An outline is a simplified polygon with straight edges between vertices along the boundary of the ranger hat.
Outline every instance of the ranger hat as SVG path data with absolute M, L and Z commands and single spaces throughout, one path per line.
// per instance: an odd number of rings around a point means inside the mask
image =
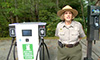
M 66 11 L 71 11 L 75 17 L 78 15 L 78 11 L 77 10 L 72 8 L 72 7 L 68 5 L 64 7 L 63 7 L 61 11 L 60 9 L 57 13 L 57 14 L 59 17 Z

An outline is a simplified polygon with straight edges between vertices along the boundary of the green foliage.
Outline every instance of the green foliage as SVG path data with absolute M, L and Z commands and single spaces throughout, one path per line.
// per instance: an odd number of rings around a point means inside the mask
M 57 23 L 61 20 L 57 17 L 56 13 L 52 13 L 47 11 L 48 10 L 41 10 L 39 14 L 40 14 L 39 17 L 41 19 L 38 19 L 42 22 L 47 22 L 47 36 L 54 36 L 55 32 L 55 30 Z
M 80 0 L 71 0 L 73 1 L 67 0 L 62 1 L 64 0 L 58 0 L 58 6 L 57 4 L 57 0 L 15 0 L 17 1 L 13 0 L 9 0 L 3 1 L 4 0 L 0 1 L 0 37 L 5 37 L 9 36 L 9 29 L 8 27 L 9 23 L 16 23 L 16 16 L 18 19 L 19 24 L 21 22 L 46 22 L 47 24 L 47 36 L 53 36 L 55 35 L 55 31 L 57 24 L 61 21 L 59 17 L 57 15 L 57 11 L 66 5 L 71 5 L 73 8 L 78 10 L 79 12 L 78 16 L 74 19 L 82 23 L 83 27 L 84 25 L 84 21 L 83 23 L 81 8 L 80 4 Z M 83 5 L 84 5 L 84 10 L 85 11 L 86 11 L 87 8 L 85 6 L 86 6 L 85 2 Z M 84 12 L 85 18 L 86 18 L 87 15 L 86 12 Z M 38 21 L 36 20 L 37 18 L 38 15 Z M 82 1 L 84 2 L 86 1 Z
M 8 30 L 9 32 L 8 28 L 8 24 L 10 24 L 4 19 L 6 18 L 2 18 L 4 17 L 0 15 L 0 37 L 5 37 L 10 35 L 7 34 L 9 34 Z

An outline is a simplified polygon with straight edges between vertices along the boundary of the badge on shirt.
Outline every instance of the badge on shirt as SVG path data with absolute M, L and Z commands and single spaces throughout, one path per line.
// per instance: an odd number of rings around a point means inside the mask
M 62 32 L 63 31 L 61 27 L 59 31 L 60 32 Z

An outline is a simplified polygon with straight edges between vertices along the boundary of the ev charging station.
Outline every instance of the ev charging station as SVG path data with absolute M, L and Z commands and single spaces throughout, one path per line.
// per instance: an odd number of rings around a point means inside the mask
M 92 41 L 96 42 L 94 41 L 99 40 L 99 33 L 100 23 L 99 19 L 100 21 L 100 6 L 88 6 L 88 23 L 87 36 L 87 44 L 88 42 L 87 47 L 87 57 L 83 59 L 86 60 L 93 60 L 91 56 L 92 56 Z
M 15 38 L 16 37 L 17 46 L 18 60 L 36 60 L 36 56 L 38 51 L 40 39 L 39 41 L 40 38 L 38 38 L 42 36 L 43 38 L 46 34 L 46 23 L 44 22 L 26 22 L 24 23 L 17 23 L 9 24 L 9 27 L 10 37 Z M 39 59 L 37 60 L 41 60 L 39 56 L 40 56 L 40 54 L 37 58 Z

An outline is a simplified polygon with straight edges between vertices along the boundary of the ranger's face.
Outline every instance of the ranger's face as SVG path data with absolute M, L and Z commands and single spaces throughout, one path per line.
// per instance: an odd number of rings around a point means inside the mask
M 71 21 L 72 19 L 72 12 L 70 11 L 65 11 L 64 16 L 65 21 Z

